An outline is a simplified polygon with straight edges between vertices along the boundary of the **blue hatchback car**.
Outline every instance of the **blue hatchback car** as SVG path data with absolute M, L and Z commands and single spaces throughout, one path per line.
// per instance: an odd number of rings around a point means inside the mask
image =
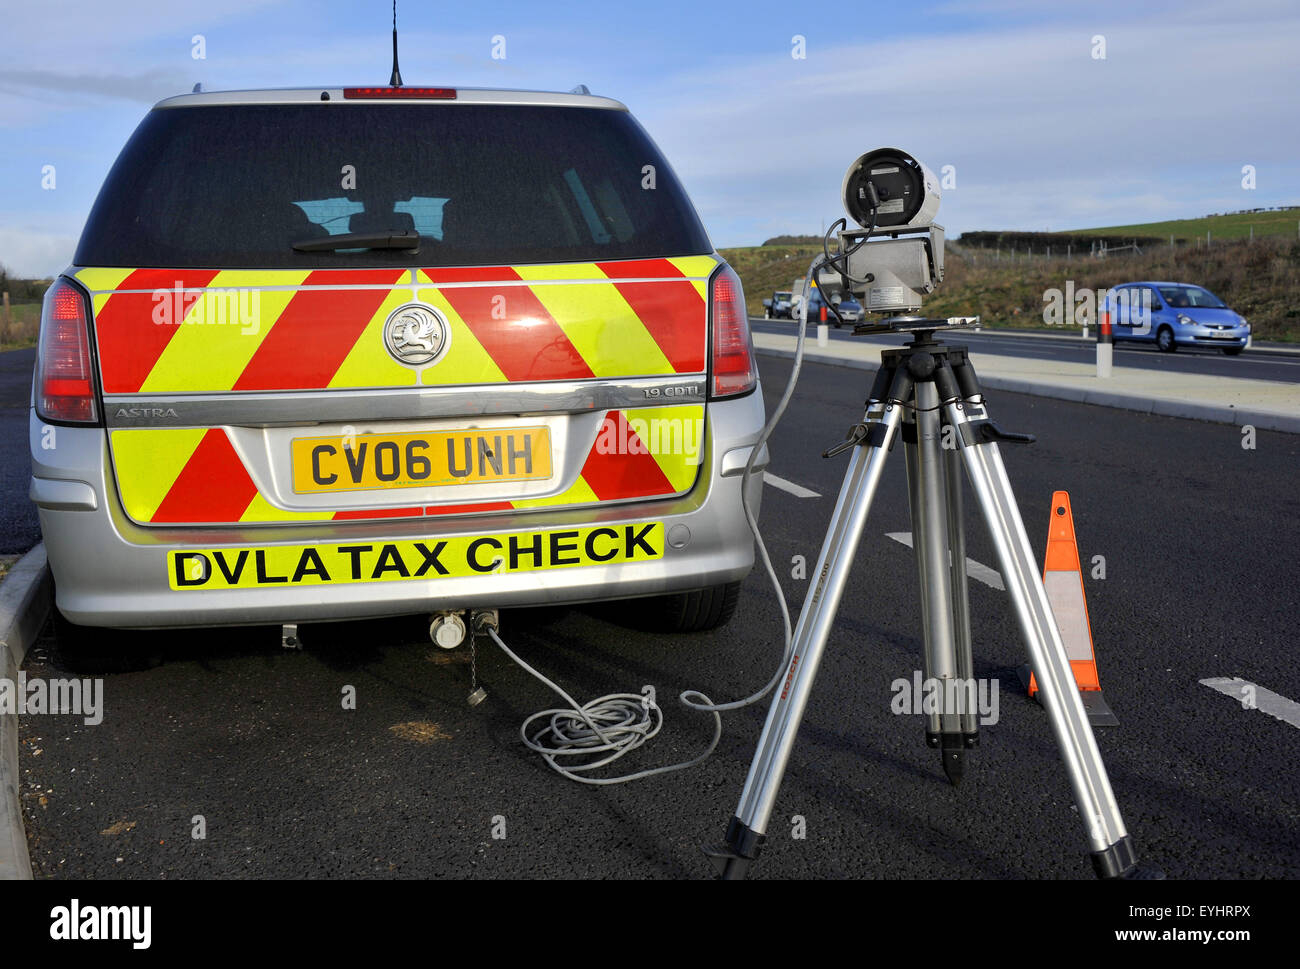
M 1248 322 L 1207 289 L 1193 284 L 1145 281 L 1126 283 L 1112 288 L 1106 299 L 1106 307 L 1110 312 L 1114 340 L 1153 343 L 1160 351 L 1173 352 L 1181 346 L 1199 346 L 1220 349 L 1227 355 L 1238 355 L 1248 344 L 1250 329 Z

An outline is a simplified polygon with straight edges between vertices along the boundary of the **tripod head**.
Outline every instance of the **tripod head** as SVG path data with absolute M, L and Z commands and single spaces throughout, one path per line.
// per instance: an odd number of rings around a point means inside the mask
M 853 330 L 853 335 L 861 335 L 885 333 L 917 333 L 916 342 L 922 342 L 924 334 L 940 330 L 955 329 L 969 329 L 979 326 L 980 317 L 923 318 L 918 316 L 888 317 L 878 321 L 859 324 Z

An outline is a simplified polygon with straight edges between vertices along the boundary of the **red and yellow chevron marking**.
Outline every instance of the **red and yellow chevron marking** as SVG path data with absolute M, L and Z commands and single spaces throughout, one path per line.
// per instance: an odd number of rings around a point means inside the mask
M 103 387 L 108 394 L 264 391 L 464 384 L 667 375 L 705 372 L 707 359 L 707 279 L 719 262 L 711 255 L 663 259 L 527 266 L 344 270 L 176 270 L 85 268 L 74 275 L 91 292 Z M 451 333 L 449 349 L 437 363 L 418 371 L 395 362 L 384 348 L 383 325 L 394 308 L 415 300 L 434 306 L 446 317 Z
M 608 411 L 577 478 L 563 493 L 543 498 L 366 510 L 304 512 L 284 510 L 260 493 L 224 428 L 177 428 L 115 429 L 110 432 L 111 453 L 122 502 L 129 518 L 140 524 L 258 524 L 336 520 L 371 520 L 468 514 L 591 505 L 611 501 L 673 497 L 690 491 L 698 477 L 704 442 L 704 404 L 681 405 Z

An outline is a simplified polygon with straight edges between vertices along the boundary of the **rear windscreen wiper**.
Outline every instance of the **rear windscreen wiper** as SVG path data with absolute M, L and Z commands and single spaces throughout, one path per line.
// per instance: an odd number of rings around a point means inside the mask
M 409 231 L 392 233 L 371 233 L 363 232 L 334 235 L 324 238 L 315 238 L 296 242 L 291 245 L 294 250 L 302 252 L 314 252 L 347 249 L 396 249 L 415 250 L 419 248 L 420 238 L 419 232 Z

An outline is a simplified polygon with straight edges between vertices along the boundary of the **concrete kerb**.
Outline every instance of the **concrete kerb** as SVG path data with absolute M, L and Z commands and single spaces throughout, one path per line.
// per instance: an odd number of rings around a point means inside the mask
M 1132 411 L 1149 414 L 1242 426 L 1249 424 L 1258 429 L 1300 434 L 1300 415 L 1288 416 L 1237 408 L 1230 405 L 1218 405 L 1156 399 L 1137 395 L 1057 385 L 1048 382 L 980 373 L 980 382 L 986 389 L 1006 391 Z M 864 370 L 876 370 L 878 365 L 875 361 L 846 358 L 815 352 L 810 348 L 805 350 L 805 361 Z M 792 359 L 795 351 L 776 348 L 755 347 L 755 353 Z
M 0 585 L 0 677 L 16 683 L 18 670 L 43 627 L 52 604 L 52 584 L 43 545 L 38 545 L 14 565 Z M 0 711 L 0 880 L 31 879 L 32 873 L 23 824 L 19 792 L 17 713 Z

